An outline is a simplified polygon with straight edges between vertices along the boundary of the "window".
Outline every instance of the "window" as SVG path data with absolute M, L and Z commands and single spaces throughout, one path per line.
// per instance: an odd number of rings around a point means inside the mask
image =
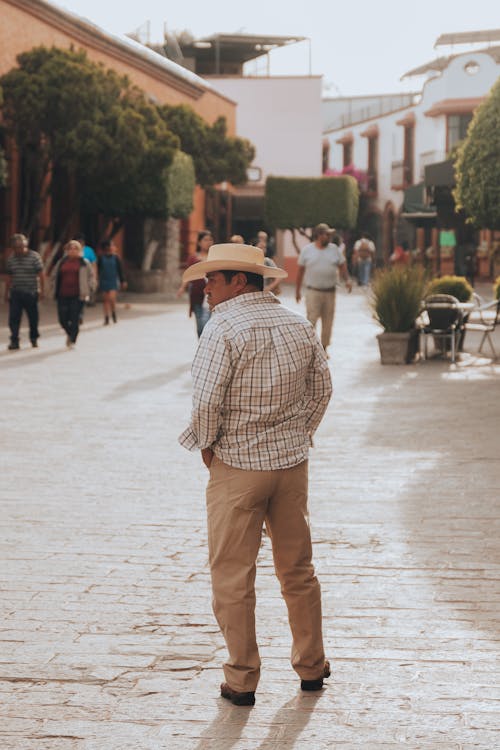
M 329 168 L 330 162 L 330 143 L 324 140 L 322 148 L 322 173 L 325 174 Z
M 343 144 L 343 167 L 347 167 L 353 163 L 353 146 L 352 141 Z
M 368 138 L 368 190 L 372 193 L 377 193 L 377 178 L 378 156 L 378 136 Z
M 470 61 L 464 66 L 464 70 L 467 74 L 472 76 L 477 74 L 479 72 L 480 68 L 479 64 L 474 61 Z
M 448 151 L 456 145 L 460 141 L 466 137 L 468 127 L 472 119 L 472 113 L 468 113 L 464 114 L 458 114 L 448 115 L 447 122 L 447 149 Z
M 404 129 L 404 156 L 403 160 L 404 164 L 404 173 L 403 177 L 405 186 L 409 186 L 413 184 L 414 178 L 414 168 L 413 164 L 414 160 L 414 125 L 407 125 Z
M 262 179 L 262 168 L 253 165 L 247 168 L 247 182 L 260 182 Z

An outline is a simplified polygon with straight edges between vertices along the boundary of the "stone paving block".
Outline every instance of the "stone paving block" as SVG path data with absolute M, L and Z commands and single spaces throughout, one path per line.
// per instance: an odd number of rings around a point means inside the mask
M 9 437 L 1 456 L 9 465 L 0 489 L 0 601 L 5 614 L 0 625 L 0 749 L 5 750 L 317 750 L 327 749 L 492 750 L 498 745 L 499 699 L 498 619 L 500 600 L 498 412 L 492 395 L 500 377 L 500 364 L 462 357 L 455 368 L 442 360 L 401 367 L 379 365 L 374 326 L 363 295 L 357 289 L 351 297 L 339 294 L 331 363 L 335 386 L 334 402 L 315 439 L 310 464 L 310 510 L 316 565 L 323 592 L 325 643 L 334 669 L 328 685 L 318 698 L 303 695 L 289 662 L 290 642 L 286 612 L 275 576 L 268 537 L 264 536 L 257 579 L 257 627 L 263 664 L 255 709 L 237 709 L 218 697 L 225 648 L 213 616 L 207 556 L 204 500 L 205 470 L 198 458 L 182 450 L 175 440 L 188 419 L 191 389 L 189 369 L 197 341 L 183 305 L 139 304 L 120 310 L 120 324 L 107 331 L 100 326 L 100 310 L 91 310 L 75 351 L 68 352 L 56 324 L 44 319 L 54 310 L 46 303 L 39 351 L 0 352 L 0 367 L 6 395 L 0 415 L 0 430 Z M 0 342 L 8 339 L 0 325 Z

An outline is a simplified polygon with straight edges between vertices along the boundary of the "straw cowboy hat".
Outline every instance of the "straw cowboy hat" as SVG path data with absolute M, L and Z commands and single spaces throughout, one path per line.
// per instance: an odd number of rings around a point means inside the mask
M 182 278 L 183 283 L 204 278 L 207 273 L 226 270 L 247 272 L 257 274 L 267 278 L 287 278 L 287 272 L 279 268 L 266 265 L 263 251 L 257 247 L 236 243 L 213 244 L 209 249 L 207 259 L 193 264 L 184 271 Z

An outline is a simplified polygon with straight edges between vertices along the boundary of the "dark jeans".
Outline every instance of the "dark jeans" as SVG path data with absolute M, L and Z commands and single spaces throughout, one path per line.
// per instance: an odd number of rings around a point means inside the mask
M 38 294 L 33 294 L 13 289 L 10 290 L 9 313 L 9 326 L 11 334 L 11 343 L 15 344 L 19 344 L 19 331 L 23 310 L 27 315 L 29 323 L 29 334 L 31 342 L 36 342 L 39 337 L 38 324 L 39 320 L 38 303 Z
M 60 297 L 57 301 L 59 323 L 67 334 L 71 342 L 75 344 L 79 331 L 79 324 L 83 303 L 78 297 Z
M 202 303 L 195 303 L 192 305 L 192 309 L 195 315 L 196 322 L 196 326 L 198 338 L 200 337 L 203 330 L 210 317 L 210 313 L 209 309 L 204 307 Z

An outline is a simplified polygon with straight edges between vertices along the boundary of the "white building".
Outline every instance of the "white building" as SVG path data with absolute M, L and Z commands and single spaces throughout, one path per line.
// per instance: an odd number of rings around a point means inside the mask
M 264 228 L 264 205 L 265 183 L 268 176 L 295 177 L 320 177 L 322 173 L 322 156 L 321 147 L 323 127 L 321 91 L 323 78 L 307 74 L 300 76 L 271 76 L 267 64 L 259 75 L 249 75 L 245 64 L 258 59 L 264 59 L 274 49 L 306 40 L 298 37 L 218 34 L 181 45 L 179 61 L 210 82 L 213 88 L 237 104 L 236 119 L 236 130 L 239 137 L 247 138 L 255 146 L 256 154 L 248 175 L 248 184 L 238 187 L 224 186 L 217 196 L 218 206 L 224 225 L 219 227 L 218 236 L 224 239 L 232 233 L 240 234 L 250 242 L 259 230 Z M 281 252 L 295 261 L 296 250 L 281 239 L 283 233 L 279 233 L 278 244 Z
M 442 185 L 451 192 L 452 173 L 446 160 L 451 148 L 465 136 L 474 111 L 485 98 L 500 74 L 500 46 L 484 46 L 500 39 L 500 31 L 441 36 L 436 45 L 468 44 L 469 50 L 442 57 L 406 73 L 404 77 L 426 76 L 420 93 L 325 100 L 323 107 L 324 127 L 324 165 L 337 172 L 350 167 L 368 174 L 362 190 L 362 205 L 361 228 L 370 231 L 376 240 L 379 262 L 387 258 L 396 240 L 407 239 L 411 246 L 423 249 L 431 244 L 437 244 L 438 230 L 443 227 L 443 218 L 430 204 L 431 188 Z

